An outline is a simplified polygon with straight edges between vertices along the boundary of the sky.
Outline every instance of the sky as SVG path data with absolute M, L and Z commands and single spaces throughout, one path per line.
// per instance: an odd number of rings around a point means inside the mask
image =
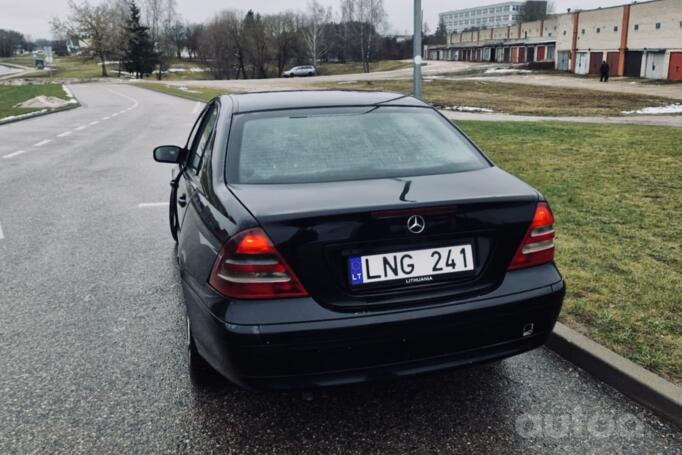
M 62 17 L 68 14 L 67 0 L 0 0 L 0 29 L 12 29 L 34 38 L 52 38 L 49 20 L 54 17 Z M 178 12 L 189 21 L 196 22 L 204 21 L 223 9 L 252 10 L 263 13 L 271 13 L 287 9 L 305 11 L 308 0 L 176 0 Z M 432 31 L 438 26 L 438 13 L 449 10 L 499 3 L 495 0 L 421 0 L 425 19 Z M 413 0 L 384 0 L 385 9 L 387 10 L 391 33 L 411 33 L 413 26 Z M 553 0 L 555 12 L 565 12 L 567 8 L 590 9 L 628 3 L 628 0 Z M 320 0 L 320 2 L 333 7 L 337 15 L 339 0 Z M 94 3 L 98 0 L 89 0 Z

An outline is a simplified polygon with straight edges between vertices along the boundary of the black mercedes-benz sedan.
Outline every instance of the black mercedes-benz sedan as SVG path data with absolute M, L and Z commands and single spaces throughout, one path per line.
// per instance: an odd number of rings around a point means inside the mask
M 176 245 L 186 305 L 190 375 L 196 384 L 203 384 L 217 372 L 236 384 L 250 388 L 300 388 L 328 386 L 420 374 L 505 358 L 543 345 L 559 315 L 566 288 L 554 261 L 554 218 L 548 202 L 533 188 L 494 165 L 463 132 L 430 106 L 415 98 L 392 93 L 319 91 L 246 94 L 218 97 L 206 105 L 184 146 L 160 146 L 153 152 L 156 161 L 176 164 L 171 185 L 170 222 Z

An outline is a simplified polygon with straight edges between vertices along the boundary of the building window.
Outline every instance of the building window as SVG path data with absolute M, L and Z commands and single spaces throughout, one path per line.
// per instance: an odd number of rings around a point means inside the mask
M 600 33 L 601 29 L 599 27 L 596 29 L 596 33 Z
M 634 30 L 637 31 L 639 30 L 639 24 L 635 24 L 634 26 Z
M 656 24 L 656 28 L 657 30 L 661 28 L 661 23 L 659 22 L 657 23 Z
M 585 29 L 582 29 L 582 34 L 585 34 L 586 33 Z
M 618 32 L 618 26 L 614 26 L 614 27 L 613 31 L 616 32 Z
M 565 36 L 567 35 L 567 31 L 565 29 L 563 32 L 564 37 Z

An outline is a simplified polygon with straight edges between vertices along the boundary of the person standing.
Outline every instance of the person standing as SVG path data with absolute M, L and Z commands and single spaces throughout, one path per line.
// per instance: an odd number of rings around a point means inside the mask
M 608 82 L 610 70 L 610 65 L 606 62 L 608 61 L 603 61 L 600 70 L 601 75 L 600 80 L 600 82 Z

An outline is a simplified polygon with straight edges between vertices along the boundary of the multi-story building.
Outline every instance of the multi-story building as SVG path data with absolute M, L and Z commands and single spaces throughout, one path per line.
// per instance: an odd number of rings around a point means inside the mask
M 449 33 L 471 29 L 489 29 L 495 27 L 509 26 L 516 24 L 525 18 L 526 12 L 536 15 L 542 16 L 546 13 L 547 1 L 509 1 L 501 3 L 493 4 L 485 6 L 454 10 L 438 14 L 440 22 L 444 23 L 447 31 Z
M 516 63 L 530 63 L 541 62 L 547 65 L 553 65 L 556 69 L 581 74 L 599 74 L 602 61 L 608 61 L 612 75 L 682 81 L 682 0 L 653 0 L 590 10 L 570 11 L 564 14 L 552 15 L 540 20 L 490 28 L 481 30 L 449 33 L 447 45 L 427 47 L 427 58 L 437 59 Z

